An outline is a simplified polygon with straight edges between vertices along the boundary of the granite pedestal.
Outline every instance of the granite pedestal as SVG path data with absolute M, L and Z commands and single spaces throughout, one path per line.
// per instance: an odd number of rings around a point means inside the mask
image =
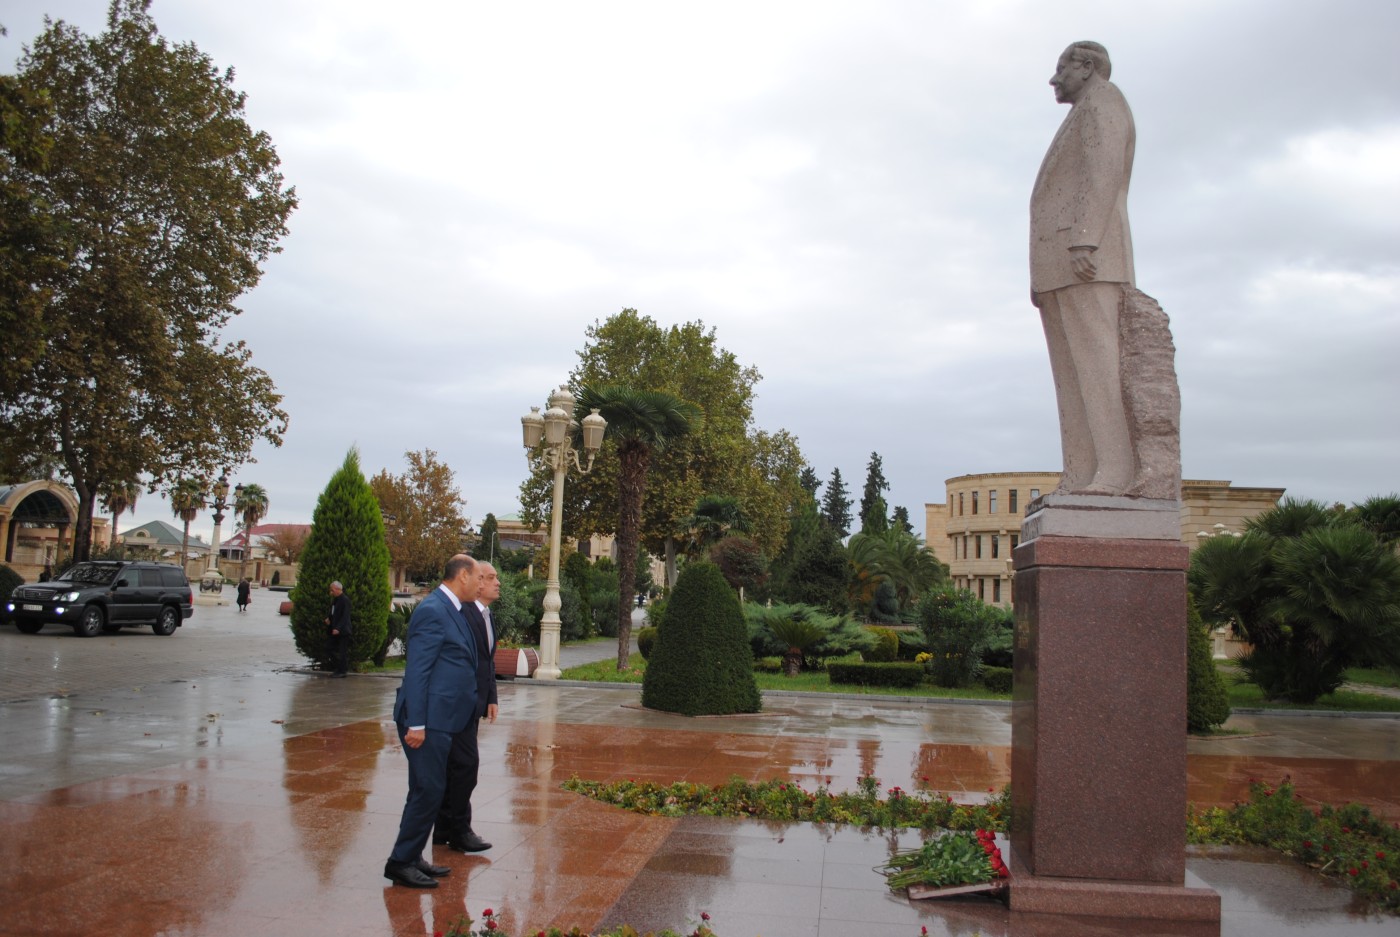
M 1220 899 L 1212 890 L 1188 886 L 1185 876 L 1186 732 L 1186 545 L 1161 536 L 1166 527 L 1139 503 L 1128 510 L 1147 519 L 1148 538 L 1049 535 L 1043 530 L 1072 530 L 1081 523 L 1091 528 L 1133 529 L 1110 505 L 1087 505 L 1078 517 L 1029 516 L 1025 528 L 1033 537 L 1015 550 L 1016 637 L 1013 703 L 1011 908 L 1018 911 L 1209 921 L 1220 920 Z

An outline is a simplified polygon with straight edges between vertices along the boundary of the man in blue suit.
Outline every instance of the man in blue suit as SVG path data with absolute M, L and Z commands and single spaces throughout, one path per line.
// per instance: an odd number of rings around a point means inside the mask
M 397 839 L 383 873 L 396 884 L 421 888 L 437 887 L 436 878 L 448 874 L 449 868 L 431 865 L 422 857 L 446 791 L 447 767 L 454 736 L 475 723 L 478 701 L 477 672 L 479 661 L 478 641 L 461 609 L 475 601 L 481 583 L 473 559 L 461 553 L 447 562 L 442 584 L 419 603 L 411 618 L 407 635 L 405 675 L 396 699 L 394 717 L 409 765 L 409 790 Z
M 500 578 L 491 563 L 477 560 L 476 567 L 481 585 L 476 601 L 464 604 L 463 611 L 476 638 L 478 654 L 476 711 L 468 726 L 455 736 L 449 758 L 446 794 L 434 828 L 433 841 L 460 852 L 471 853 L 490 849 L 492 845 L 472 830 L 471 797 L 478 781 L 480 759 L 477 737 L 481 719 L 494 723 L 498 714 L 498 700 L 494 662 L 496 638 L 494 626 L 490 618 L 489 604 L 500 597 Z

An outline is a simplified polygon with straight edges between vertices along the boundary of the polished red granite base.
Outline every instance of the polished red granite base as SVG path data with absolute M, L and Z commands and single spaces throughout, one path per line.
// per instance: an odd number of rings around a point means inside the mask
M 1078 913 L 1219 920 L 1219 897 L 1184 888 L 1185 854 L 1180 822 L 1186 805 L 1185 673 L 1187 548 L 1176 542 L 1043 536 L 1015 550 L 1017 604 L 1012 770 L 1012 846 L 1023 874 L 1011 889 L 1011 907 L 1023 911 L 1075 907 Z

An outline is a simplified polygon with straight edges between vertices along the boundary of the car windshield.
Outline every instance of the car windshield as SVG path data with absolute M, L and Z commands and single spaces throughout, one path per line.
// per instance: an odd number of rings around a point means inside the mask
M 99 584 L 107 584 L 111 582 L 118 567 L 100 565 L 88 563 L 80 563 L 70 568 L 58 577 L 58 581 L 66 581 Z

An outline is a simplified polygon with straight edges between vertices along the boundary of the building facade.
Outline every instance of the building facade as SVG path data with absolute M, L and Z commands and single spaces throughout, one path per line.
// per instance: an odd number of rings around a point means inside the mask
M 945 480 L 945 503 L 925 504 L 925 539 L 930 550 L 950 569 L 950 577 L 955 587 L 968 589 L 988 604 L 1012 605 L 1012 551 L 1019 545 L 1020 527 L 1028 505 L 1042 495 L 1056 490 L 1060 476 L 1058 472 L 1015 472 L 966 475 Z M 1181 539 L 1193 550 L 1204 537 L 1240 532 L 1245 521 L 1275 506 L 1284 493 L 1282 488 L 1237 488 L 1223 480 L 1182 480 Z

